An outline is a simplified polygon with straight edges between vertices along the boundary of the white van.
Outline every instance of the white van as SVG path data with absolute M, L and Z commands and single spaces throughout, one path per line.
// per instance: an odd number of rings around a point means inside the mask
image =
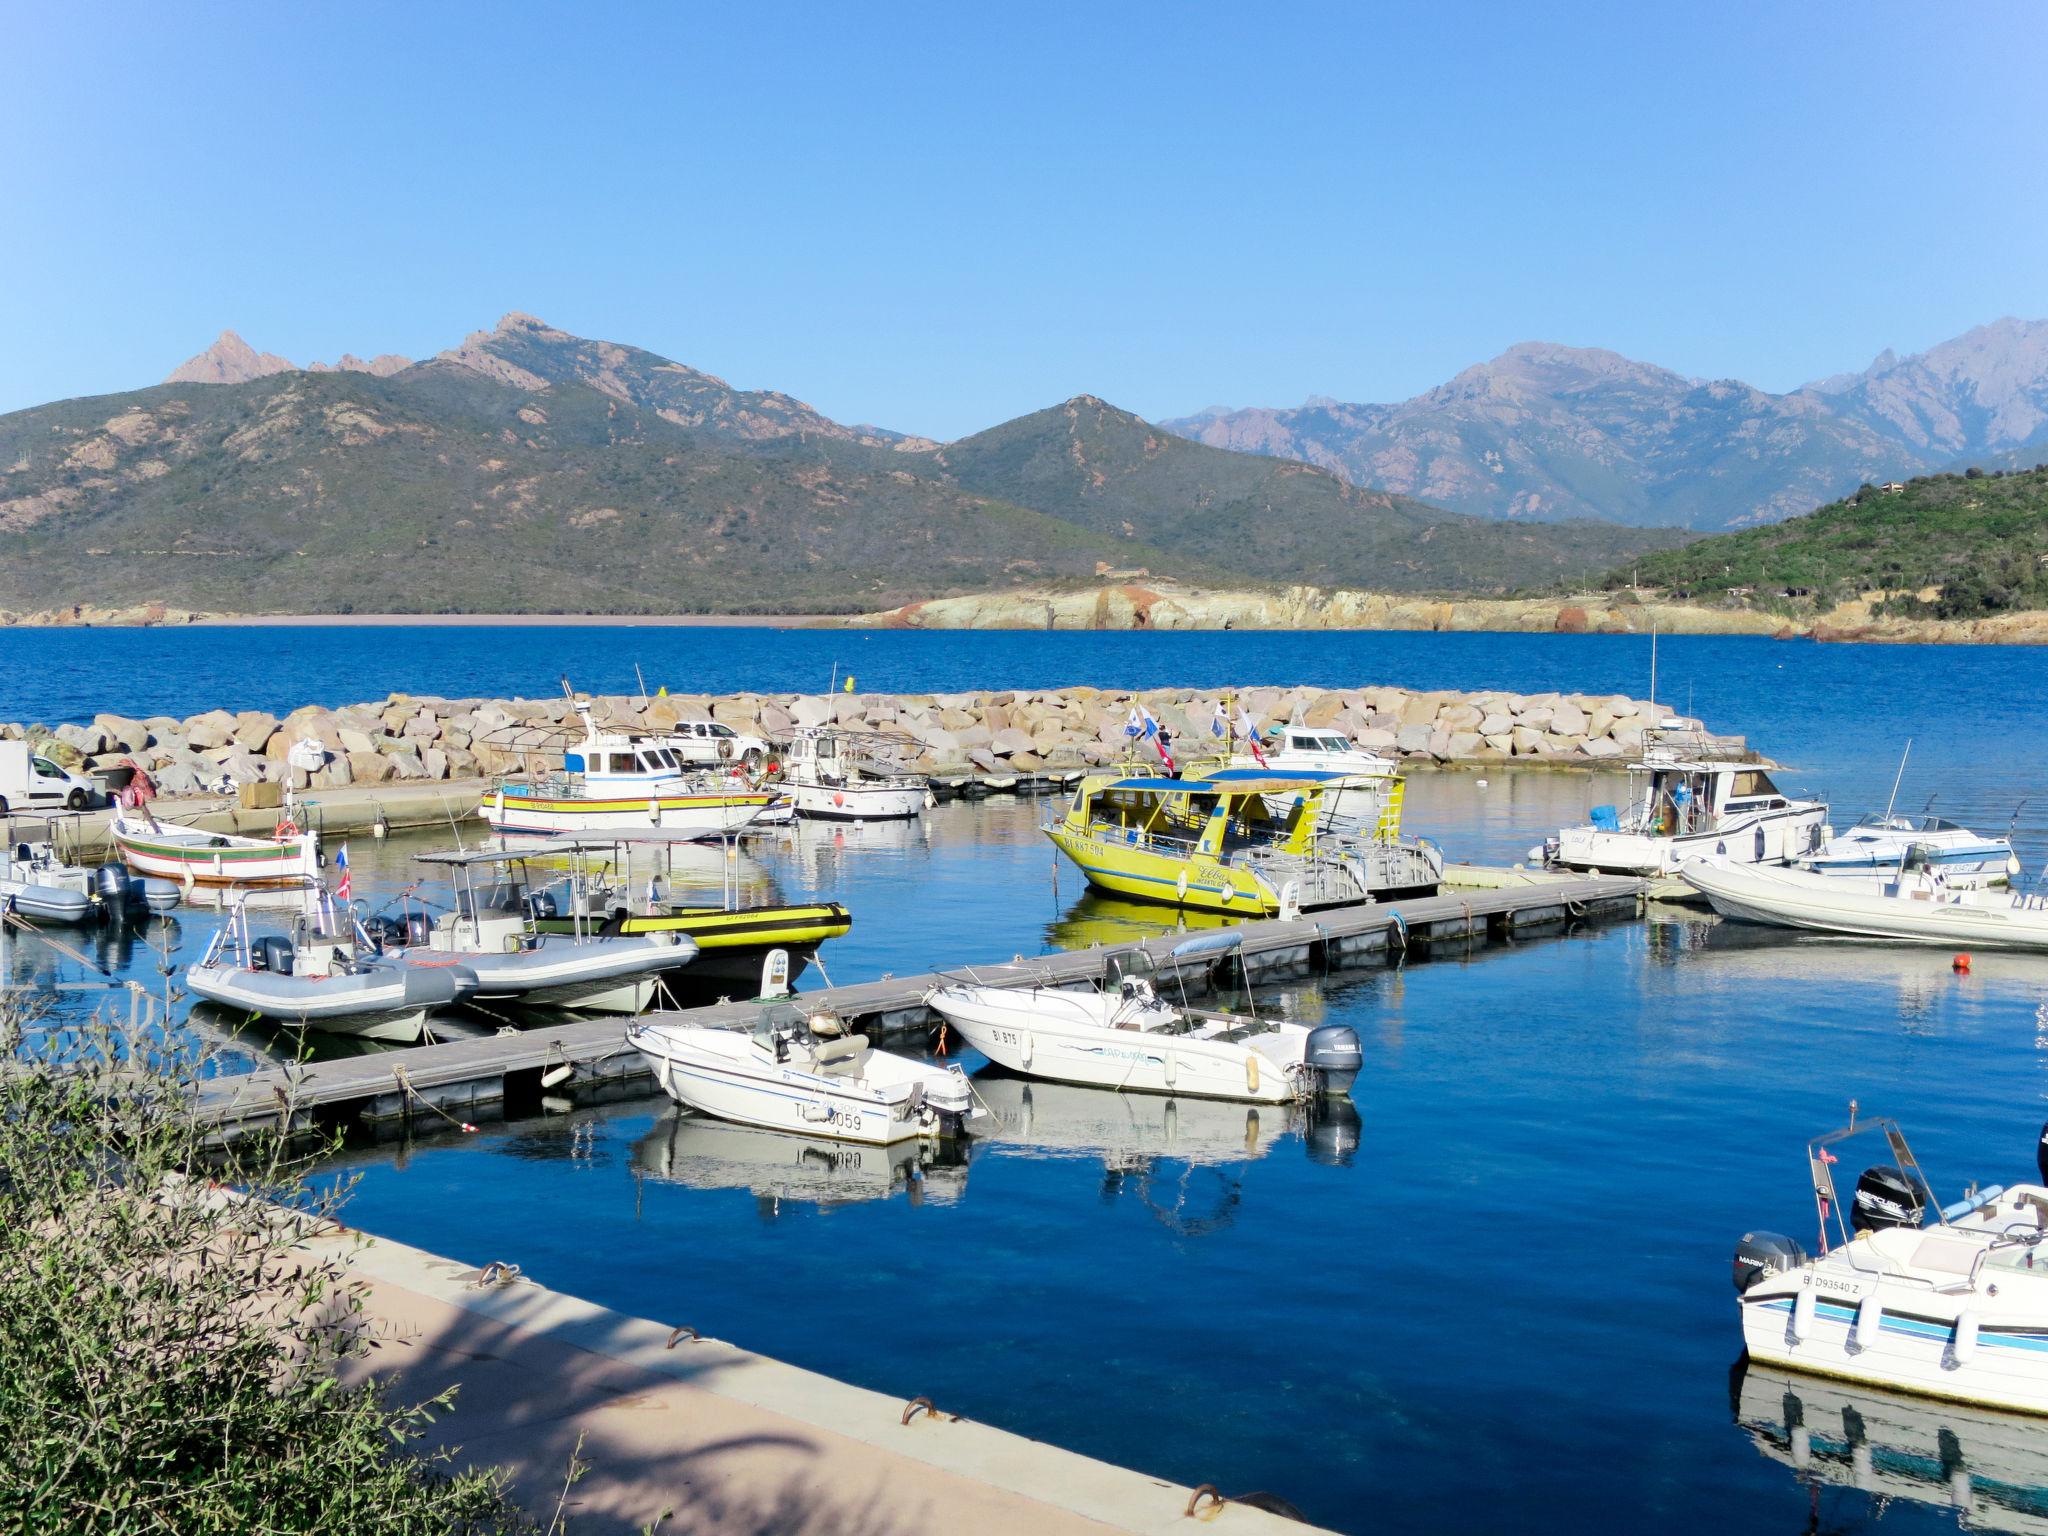
M 61 808 L 80 811 L 96 804 L 101 793 L 90 780 L 61 768 L 54 761 L 31 752 L 28 742 L 20 740 L 0 740 L 0 814 L 20 810 Z

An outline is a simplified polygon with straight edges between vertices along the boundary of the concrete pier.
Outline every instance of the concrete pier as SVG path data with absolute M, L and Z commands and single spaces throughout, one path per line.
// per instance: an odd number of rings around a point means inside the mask
M 573 1455 L 589 1469 L 565 1494 L 570 1526 L 579 1536 L 629 1536 L 650 1525 L 674 1536 L 738 1533 L 785 1536 L 1079 1536 L 1125 1531 L 1160 1536 L 1203 1528 L 1235 1536 L 1312 1536 L 1315 1527 L 958 1417 L 942 1402 L 927 1406 L 857 1387 L 695 1334 L 689 1318 L 658 1321 L 626 1316 L 518 1277 L 459 1263 L 397 1243 L 331 1228 L 306 1240 L 316 1256 L 343 1260 L 362 1289 L 362 1322 L 378 1345 L 354 1372 L 375 1374 L 404 1402 L 458 1388 L 454 1412 L 438 1418 L 429 1446 L 454 1446 L 462 1464 L 506 1468 L 513 1496 L 545 1525 L 555 1511 Z M 956 1313 L 944 1326 L 973 1326 Z
M 594 1102 L 651 1091 L 651 1078 L 640 1055 L 624 1044 L 621 1021 L 596 1018 L 485 1037 L 289 1066 L 210 1080 L 198 1093 L 194 1112 L 225 1141 L 253 1130 L 317 1131 L 359 1126 L 401 1134 L 441 1130 L 476 1120 L 538 1113 L 547 1094 Z M 1253 979 L 1423 958 L 1452 946 L 1459 955 L 1484 944 L 1561 929 L 1574 922 L 1632 917 L 1641 909 L 1642 882 L 1616 877 L 1548 877 L 1517 871 L 1515 883 L 1387 904 L 1373 904 L 1242 924 L 1240 958 L 1173 960 L 1170 951 L 1188 934 L 1169 934 L 1137 944 L 1074 950 L 954 968 L 996 985 L 1061 985 L 1100 976 L 1109 953 L 1142 948 L 1170 976 L 1180 969 L 1191 992 L 1205 988 L 1218 965 L 1239 967 Z M 801 997 L 803 1009 L 829 1011 L 878 1038 L 928 1027 L 933 1019 L 922 998 L 946 977 L 935 973 L 829 988 Z M 789 1003 L 732 1002 L 651 1017 L 738 1030 L 750 1030 L 766 1011 Z

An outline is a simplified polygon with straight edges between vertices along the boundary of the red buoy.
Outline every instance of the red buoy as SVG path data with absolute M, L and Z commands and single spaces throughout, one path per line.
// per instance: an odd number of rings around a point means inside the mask
M 1967 974 L 1971 971 L 1972 959 L 1968 952 L 1956 954 L 1952 962 L 1952 970 L 1958 974 Z

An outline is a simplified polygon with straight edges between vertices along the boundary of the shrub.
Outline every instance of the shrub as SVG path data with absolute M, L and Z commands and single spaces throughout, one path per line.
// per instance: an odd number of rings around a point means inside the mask
M 358 1322 L 361 1301 L 342 1261 L 310 1252 L 303 1234 L 330 1214 L 342 1191 L 316 1194 L 276 1146 L 217 1160 L 182 1111 L 198 1062 L 177 1035 L 92 1022 L 57 1026 L 18 996 L 0 995 L 0 1529 L 57 1533 L 344 1533 L 353 1536 L 471 1536 L 530 1530 L 493 1475 L 455 1471 L 446 1457 L 405 1449 L 449 1399 L 395 1407 L 375 1385 L 342 1386 L 335 1369 L 369 1348 Z

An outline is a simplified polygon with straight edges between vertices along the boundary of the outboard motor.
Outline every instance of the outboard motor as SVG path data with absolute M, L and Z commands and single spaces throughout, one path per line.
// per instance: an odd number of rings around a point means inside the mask
M 1789 1272 L 1802 1267 L 1806 1262 L 1805 1252 L 1795 1240 L 1774 1232 L 1757 1231 L 1744 1234 L 1738 1242 L 1732 1264 L 1733 1284 L 1738 1294 L 1744 1293 L 1759 1281 L 1770 1275 Z
M 1916 1227 L 1921 1224 L 1925 1201 L 1924 1192 L 1896 1166 L 1878 1165 L 1866 1170 L 1857 1181 L 1852 1202 L 1851 1225 L 1858 1233 L 1897 1227 Z
M 1305 1138 L 1306 1151 L 1311 1162 L 1324 1166 L 1350 1166 L 1361 1140 L 1362 1120 L 1357 1108 L 1347 1100 L 1338 1099 L 1314 1107 L 1311 1112 Z
M 121 863 L 109 862 L 96 867 L 94 874 L 94 885 L 96 893 L 107 911 L 113 914 L 124 913 L 131 903 L 139 902 L 141 891 L 139 884 Z
M 1324 1025 L 1311 1030 L 1306 1041 L 1304 1063 L 1315 1072 L 1316 1089 L 1321 1095 L 1338 1098 L 1348 1095 L 1362 1066 L 1362 1047 L 1355 1029 L 1346 1025 Z
M 294 965 L 294 954 L 292 942 L 283 935 L 266 935 L 254 941 L 253 949 L 258 962 L 256 969 L 266 969 L 278 975 L 292 975 Z

